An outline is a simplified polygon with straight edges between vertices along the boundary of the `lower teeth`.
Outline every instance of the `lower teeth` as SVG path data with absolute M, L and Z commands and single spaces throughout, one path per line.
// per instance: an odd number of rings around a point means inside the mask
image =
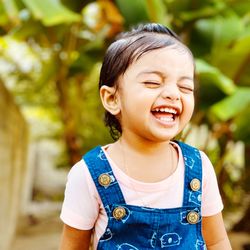
M 173 118 L 167 117 L 162 117 L 158 119 L 165 122 L 169 122 L 175 120 Z

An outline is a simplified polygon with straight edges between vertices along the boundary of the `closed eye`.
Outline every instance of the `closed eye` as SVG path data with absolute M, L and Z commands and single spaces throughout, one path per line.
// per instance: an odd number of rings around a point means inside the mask
M 160 86 L 162 84 L 159 82 L 151 81 L 147 81 L 142 83 L 145 85 L 147 86 L 145 87 L 152 88 L 156 88 Z
M 191 87 L 182 85 L 179 85 L 179 88 L 182 92 L 187 93 L 193 93 L 194 91 L 195 90 Z

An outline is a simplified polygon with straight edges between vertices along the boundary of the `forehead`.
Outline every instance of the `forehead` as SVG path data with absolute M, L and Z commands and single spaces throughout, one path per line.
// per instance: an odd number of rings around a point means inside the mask
M 157 49 L 152 50 L 148 51 L 133 61 L 133 62 L 128 68 L 124 75 L 133 74 L 131 75 L 138 74 L 142 75 L 143 73 L 147 74 L 147 72 L 162 72 L 162 74 L 175 75 L 187 75 L 191 76 L 194 72 L 194 61 L 192 55 L 186 47 L 178 44 L 176 44 L 168 47 Z

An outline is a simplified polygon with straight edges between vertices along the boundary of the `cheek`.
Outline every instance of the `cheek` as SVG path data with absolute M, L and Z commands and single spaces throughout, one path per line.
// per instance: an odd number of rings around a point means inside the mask
M 192 97 L 187 97 L 183 99 L 183 107 L 184 111 L 185 111 L 192 114 L 194 110 L 194 104 L 195 106 L 194 100 L 194 96 L 190 96 Z

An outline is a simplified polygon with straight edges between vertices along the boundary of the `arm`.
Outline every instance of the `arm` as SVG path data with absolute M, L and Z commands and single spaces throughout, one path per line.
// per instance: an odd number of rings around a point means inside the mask
M 98 194 L 87 167 L 85 166 L 85 162 L 82 160 L 72 167 L 69 173 L 66 187 L 64 200 L 60 217 L 64 224 L 60 247 L 59 250 L 87 250 L 89 249 L 92 230 L 99 215 L 100 204 L 98 202 Z
M 202 219 L 202 233 L 208 250 L 222 250 L 220 249 L 227 250 L 232 250 L 225 228 L 221 212 L 217 214 L 212 216 L 204 217 Z
M 90 241 L 92 230 L 82 230 L 76 229 L 65 224 L 64 225 L 63 232 L 60 246 L 59 250 L 89 250 L 90 245 Z

